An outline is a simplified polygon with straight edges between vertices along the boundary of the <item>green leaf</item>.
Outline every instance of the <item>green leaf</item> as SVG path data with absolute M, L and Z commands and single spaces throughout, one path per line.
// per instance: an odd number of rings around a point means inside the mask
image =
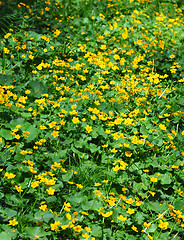
M 184 106 L 184 98 L 181 98 L 179 99 L 177 104 L 182 105 L 180 106 Z
M 105 235 L 109 237 L 111 236 L 112 232 L 113 231 L 109 228 L 105 228 L 107 229 L 103 229 L 103 235 Z M 112 240 L 112 238 L 110 239 Z
M 147 135 L 148 132 L 145 126 L 143 124 L 140 129 L 140 131 L 143 135 Z
M 147 230 L 147 232 L 155 232 L 156 228 L 157 230 L 157 225 L 153 223 L 151 225 Z
M 102 235 L 102 230 L 100 226 L 96 225 L 92 225 L 91 227 L 92 231 L 92 235 L 95 237 L 101 237 Z
M 5 143 L 4 139 L 2 137 L 2 140 L 0 142 L 0 150 L 4 147 Z
M 55 156 L 59 158 L 59 159 L 63 157 L 65 157 L 66 153 L 67 153 L 67 149 L 63 150 L 59 150 L 56 154 L 55 152 Z
M 54 216 L 54 214 L 48 211 L 45 211 L 43 214 L 43 219 L 47 224 Z
M 87 211 L 88 210 L 96 210 L 100 208 L 101 206 L 101 204 L 95 200 L 91 200 L 89 201 L 83 202 L 82 205 L 83 210 Z
M 15 137 L 12 135 L 11 136 L 11 131 L 6 129 L 1 129 L 0 132 L 0 136 L 4 138 L 6 140 L 11 140 Z
M 23 118 L 19 118 L 15 119 L 10 122 L 10 126 L 11 130 L 16 129 L 14 128 L 18 125 L 22 125 L 21 126 L 25 124 L 26 122 L 27 121 Z
M 4 240 L 15 239 L 16 234 L 17 233 L 13 232 L 12 226 L 6 225 L 2 225 L 2 228 L 4 231 L 0 233 L 0 239 Z
M 161 176 L 161 183 L 162 185 L 166 184 L 170 184 L 172 180 L 171 179 L 170 175 L 167 173 L 165 173 L 165 174 Z
M 1 232 L 0 235 L 0 239 L 7 240 L 11 240 L 11 236 L 9 232 Z
M 62 176 L 63 181 L 67 182 L 68 181 L 72 178 L 73 174 L 73 172 L 68 172 L 70 173 L 65 173 L 67 174 L 63 175 Z
M 33 239 L 37 236 L 42 237 L 48 235 L 42 228 L 43 227 L 27 227 L 25 231 L 26 234 L 32 239 Z
M 22 130 L 27 131 L 30 133 L 26 139 L 29 143 L 30 142 L 36 138 L 38 136 L 39 130 L 32 125 L 28 123 L 26 123 L 22 128 Z
M 35 97 L 41 97 L 41 94 L 47 93 L 47 87 L 42 83 L 38 81 L 33 81 L 29 83 L 29 85 L 33 90 L 34 91 L 30 93 Z
M 9 208 L 5 208 L 4 210 L 4 214 L 6 214 L 8 219 L 15 217 L 17 215 L 17 211 L 14 210 Z
M 79 194 L 75 194 L 75 195 L 70 197 L 70 201 L 73 202 L 77 203 L 81 203 L 87 200 L 87 196 L 83 195 L 79 192 Z
M 157 202 L 150 202 L 149 201 L 148 206 L 152 211 L 154 211 L 158 213 L 163 213 L 166 209 L 167 211 L 168 207 L 166 203 L 160 204 Z
M 142 224 L 144 221 L 144 214 L 142 212 L 138 212 L 135 214 L 135 218 L 138 223 L 138 224 Z
M 174 204 L 173 204 L 175 209 L 181 211 L 183 211 L 184 207 L 184 201 L 180 200 L 175 200 Z
M 72 145 L 71 150 L 75 153 L 80 157 L 86 159 L 88 158 L 88 154 L 78 151 L 75 147 L 74 148 Z
M 163 139 L 161 138 L 159 138 L 157 145 L 158 147 L 159 145 L 159 147 L 163 145 Z
M 146 174 L 144 174 L 141 176 L 142 182 L 142 187 L 144 190 L 148 190 L 149 189 L 149 185 L 150 183 L 148 179 L 147 178 Z
M 34 214 L 34 219 L 38 221 L 41 221 L 43 216 L 43 212 L 39 211 Z

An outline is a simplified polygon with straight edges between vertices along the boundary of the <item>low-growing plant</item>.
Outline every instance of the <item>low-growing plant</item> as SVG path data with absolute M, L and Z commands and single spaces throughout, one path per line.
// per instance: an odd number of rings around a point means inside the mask
M 115 239 L 154 239 L 184 239 L 183 181 L 184 173 L 183 167 L 184 161 L 184 101 L 183 92 L 184 88 L 183 57 L 183 6 L 181 2 L 165 1 L 166 2 L 141 0 L 106 1 L 78 0 L 73 1 L 51 0 L 47 1 L 20 2 L 16 1 L 0 2 L 2 15 L 0 49 L 0 172 L 1 176 L 0 195 L 0 237 L 5 240 L 17 239 L 47 239 L 51 240 L 64 239 Z M 9 15 L 5 15 L 6 9 Z

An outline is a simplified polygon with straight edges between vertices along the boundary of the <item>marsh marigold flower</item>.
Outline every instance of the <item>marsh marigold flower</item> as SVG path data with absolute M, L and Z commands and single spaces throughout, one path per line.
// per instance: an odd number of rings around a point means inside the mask
M 132 214 L 136 211 L 134 209 L 128 208 L 128 210 L 126 211 L 128 214 Z
M 160 222 L 159 226 L 162 230 L 166 230 L 168 227 L 169 223 L 167 222 L 163 222 L 161 219 Z
M 60 221 L 56 221 L 52 224 L 50 224 L 51 228 L 51 230 L 56 232 L 58 230 L 58 226 L 62 224 L 61 223 Z
M 40 182 L 38 181 L 33 182 L 31 183 L 31 187 L 34 188 L 38 187 Z
M 122 215 L 121 215 L 118 217 L 116 218 L 119 219 L 121 221 L 126 221 L 127 218 Z
M 47 205 L 46 204 L 42 204 L 39 208 L 40 209 L 43 211 L 46 211 L 47 209 Z
M 11 179 L 15 178 L 16 175 L 15 174 L 6 172 L 4 175 L 4 179 L 6 177 L 9 179 Z
M 127 157 L 131 157 L 132 155 L 133 154 L 129 151 L 125 152 L 125 154 Z
M 155 182 L 159 181 L 158 180 L 157 178 L 153 177 L 152 178 L 151 176 L 150 181 Z
M 80 232 L 84 229 L 79 225 L 75 226 L 74 225 L 73 230 L 76 232 Z
M 159 126 L 161 130 L 167 131 L 166 130 L 166 126 L 164 124 L 160 124 Z
M 48 190 L 47 188 L 46 190 L 49 195 L 54 195 L 55 189 L 54 190 L 51 186 Z
M 19 186 L 15 185 L 16 190 L 19 192 L 23 192 L 22 188 L 20 187 L 22 186 Z
M 137 227 L 135 227 L 134 225 L 131 227 L 133 231 L 138 232 Z
M 85 128 L 88 133 L 91 133 L 89 132 L 93 131 L 91 126 L 87 125 Z
M 59 136 L 59 132 L 58 131 L 54 131 L 50 134 L 55 138 Z
M 108 217 L 112 215 L 113 213 L 113 211 L 109 211 L 111 212 L 108 212 L 104 214 L 102 213 L 103 218 L 104 217 Z
M 18 225 L 18 221 L 15 219 L 9 221 L 9 225 L 16 226 L 14 225 Z
M 73 117 L 72 120 L 73 123 L 76 124 L 81 121 L 79 119 L 78 117 Z
M 70 212 L 70 207 L 71 207 L 70 203 L 68 203 L 64 202 L 64 211 L 69 212 Z

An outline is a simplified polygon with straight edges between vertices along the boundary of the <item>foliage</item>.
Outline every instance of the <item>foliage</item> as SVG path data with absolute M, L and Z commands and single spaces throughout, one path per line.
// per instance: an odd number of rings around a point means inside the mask
M 183 183 L 184 171 L 183 167 L 184 161 L 184 72 L 184 52 L 183 7 L 180 0 L 176 1 L 140 0 L 106 1 L 84 0 L 67 1 L 61 0 L 46 1 L 21 1 L 1 1 L 1 14 L 0 67 L 0 175 L 1 179 L 0 192 L 0 237 L 5 240 L 17 239 L 47 239 L 51 240 L 64 239 L 143 239 L 184 239 L 184 190 Z

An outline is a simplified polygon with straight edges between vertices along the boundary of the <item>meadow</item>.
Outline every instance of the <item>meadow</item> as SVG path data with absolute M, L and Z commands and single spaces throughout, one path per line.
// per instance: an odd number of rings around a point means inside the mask
M 184 240 L 184 70 L 184 5 L 181 0 L 69 0 L 1 1 L 0 0 L 0 240 L 31 240 L 35 239 L 50 240 L 165 240 Z

